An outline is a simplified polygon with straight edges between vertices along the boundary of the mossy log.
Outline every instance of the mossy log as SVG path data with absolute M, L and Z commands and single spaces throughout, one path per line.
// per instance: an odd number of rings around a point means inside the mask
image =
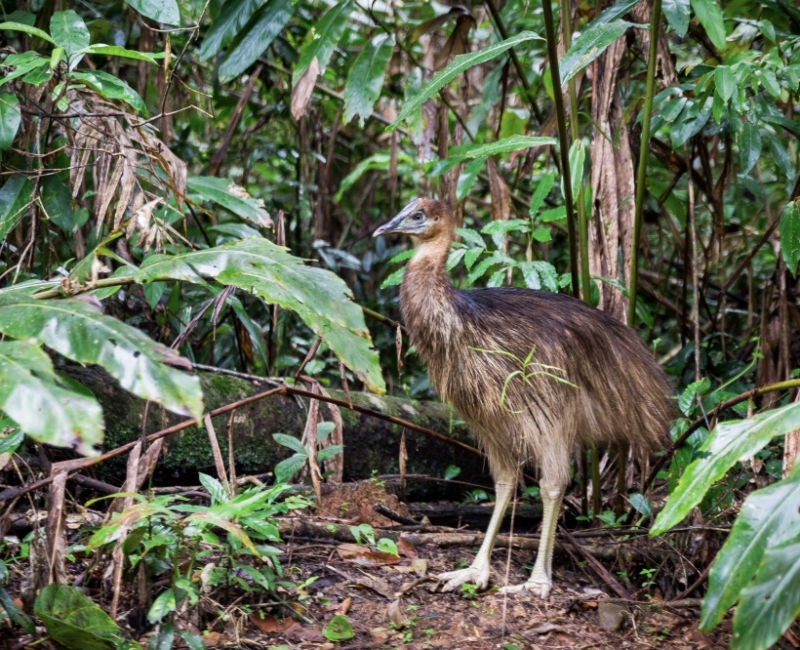
M 233 444 L 238 474 L 267 472 L 293 452 L 274 442 L 272 434 L 280 432 L 299 437 L 304 429 L 308 400 L 290 395 L 275 395 L 236 410 L 233 421 Z M 398 459 L 402 427 L 376 417 L 341 408 L 344 425 L 344 481 L 368 478 L 374 474 L 399 474 Z M 113 449 L 141 436 L 146 402 L 125 391 L 101 368 L 72 366 L 61 370 L 90 389 L 102 405 L 106 425 L 104 450 Z M 479 456 L 416 431 L 406 430 L 407 472 L 442 477 L 449 464 L 461 468 L 460 480 L 491 485 L 485 460 Z M 197 471 L 214 474 L 214 463 L 205 426 L 191 427 L 168 438 L 154 478 L 157 484 L 197 483 Z M 467 428 L 447 405 L 352 392 L 352 403 L 407 420 L 470 445 L 476 444 Z M 205 410 L 209 411 L 269 389 L 266 385 L 221 374 L 199 373 L 203 389 Z M 452 497 L 464 492 L 464 486 L 444 490 L 446 483 L 429 483 L 411 486 L 416 497 L 426 499 Z M 146 432 L 151 433 L 181 421 L 179 417 L 165 412 L 158 405 L 150 404 Z M 98 477 L 117 485 L 121 484 L 126 460 L 120 456 L 97 467 Z M 228 457 L 228 418 L 227 414 L 212 420 L 224 458 Z M 330 390 L 331 396 L 347 401 L 344 391 Z M 329 421 L 329 412 L 323 404 L 322 417 Z

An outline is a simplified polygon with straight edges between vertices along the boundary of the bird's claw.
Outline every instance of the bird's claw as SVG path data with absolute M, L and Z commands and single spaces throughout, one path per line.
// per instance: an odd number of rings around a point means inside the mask
M 544 577 L 532 577 L 527 582 L 520 585 L 510 585 L 500 589 L 498 593 L 506 594 L 530 593 L 535 595 L 544 600 L 548 600 L 552 585 L 552 581 Z
M 443 573 L 438 575 L 438 579 L 446 582 L 442 590 L 446 592 L 455 590 L 463 584 L 472 583 L 476 585 L 478 589 L 483 590 L 488 586 L 489 578 L 489 569 L 485 568 L 471 566 L 467 568 Z

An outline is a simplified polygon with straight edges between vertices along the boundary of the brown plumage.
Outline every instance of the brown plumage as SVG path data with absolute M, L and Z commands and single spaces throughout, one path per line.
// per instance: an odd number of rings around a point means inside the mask
M 494 539 L 523 466 L 539 468 L 544 512 L 540 550 L 531 578 L 523 586 L 507 588 L 511 592 L 524 588 L 546 598 L 551 588 L 551 560 L 556 522 L 563 493 L 569 482 L 570 458 L 574 446 L 625 442 L 640 450 L 651 450 L 668 444 L 668 427 L 673 408 L 666 378 L 637 334 L 614 318 L 571 297 L 550 292 L 511 288 L 455 290 L 448 279 L 446 264 L 455 225 L 449 205 L 430 199 L 416 199 L 374 234 L 403 233 L 411 235 L 417 250 L 407 266 L 400 292 L 401 311 L 413 345 L 428 368 L 431 381 L 441 400 L 452 403 L 471 425 L 486 452 L 496 485 L 496 507 L 483 545 L 470 568 L 443 574 L 446 591 L 472 581 L 484 588 L 488 584 L 490 555 Z

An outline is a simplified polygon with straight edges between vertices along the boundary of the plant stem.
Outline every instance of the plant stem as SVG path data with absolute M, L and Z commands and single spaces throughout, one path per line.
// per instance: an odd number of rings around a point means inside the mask
M 645 195 L 646 189 L 645 184 L 649 143 L 652 106 L 655 87 L 655 78 L 657 63 L 657 50 L 661 13 L 661 0 L 653 0 L 652 12 L 650 26 L 650 37 L 645 99 L 642 116 L 642 130 L 636 182 L 635 211 L 632 240 L 632 249 L 627 320 L 627 324 L 633 328 L 635 321 L 635 310 L 637 293 L 638 273 L 638 261 L 639 245 Z
M 543 12 L 545 24 L 547 48 L 554 94 L 555 111 L 557 120 L 562 177 L 567 217 L 571 273 L 573 295 L 579 299 L 580 295 L 578 264 L 578 252 L 576 238 L 575 214 L 571 189 L 571 182 L 569 166 L 569 150 L 565 114 L 558 62 L 557 40 L 551 4 L 551 0 L 543 0 Z

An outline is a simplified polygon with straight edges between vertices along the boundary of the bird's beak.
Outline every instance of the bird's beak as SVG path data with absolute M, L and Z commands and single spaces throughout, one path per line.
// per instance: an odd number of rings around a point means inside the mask
M 374 237 L 392 233 L 401 233 L 406 231 L 402 226 L 405 219 L 416 211 L 419 204 L 419 199 L 415 199 L 406 206 L 392 219 L 375 230 L 373 234 Z

